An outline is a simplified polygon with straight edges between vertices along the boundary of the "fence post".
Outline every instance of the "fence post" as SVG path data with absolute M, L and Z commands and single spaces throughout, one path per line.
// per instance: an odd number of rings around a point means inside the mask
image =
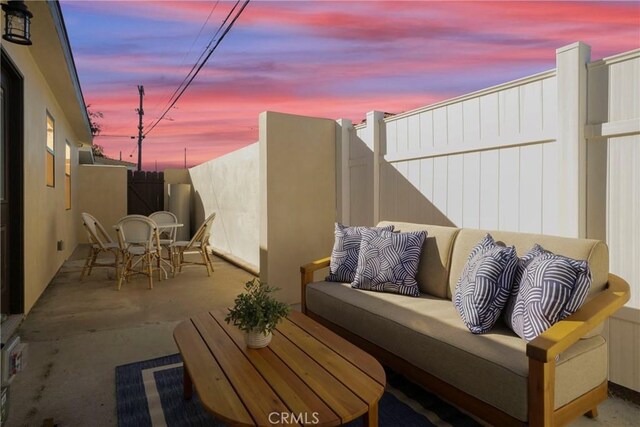
M 562 187 L 561 195 L 558 200 L 558 231 L 563 235 L 570 237 L 586 237 L 586 151 L 585 126 L 587 122 L 587 65 L 590 60 L 590 46 L 581 42 L 577 42 L 560 48 L 556 50 L 557 81 L 557 123 L 558 163 L 559 167 L 558 182 Z
M 374 151 L 373 160 L 373 222 L 375 226 L 380 220 L 380 201 L 381 181 L 382 165 L 386 151 L 386 129 L 384 128 L 384 112 L 377 111 L 367 112 L 366 119 L 368 133 L 372 139 Z
M 353 130 L 352 121 L 348 119 L 338 119 L 336 129 L 336 173 L 337 217 L 337 221 L 344 224 L 350 224 L 350 163 L 350 144 L 351 134 Z

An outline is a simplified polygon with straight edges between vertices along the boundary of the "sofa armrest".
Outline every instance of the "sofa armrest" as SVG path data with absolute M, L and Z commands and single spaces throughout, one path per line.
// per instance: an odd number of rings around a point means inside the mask
M 630 298 L 630 289 L 629 284 L 619 277 L 609 273 L 607 288 L 595 297 L 582 306 L 578 311 L 554 325 L 527 344 L 527 355 L 530 359 L 534 359 L 544 363 L 551 361 L 559 354 L 575 343 L 582 337 L 605 320 L 626 303 Z
M 309 283 L 313 282 L 313 273 L 318 270 L 328 267 L 330 264 L 331 257 L 326 257 L 321 259 L 320 259 L 304 265 L 300 267 L 301 277 L 301 311 L 306 314 L 306 287 Z

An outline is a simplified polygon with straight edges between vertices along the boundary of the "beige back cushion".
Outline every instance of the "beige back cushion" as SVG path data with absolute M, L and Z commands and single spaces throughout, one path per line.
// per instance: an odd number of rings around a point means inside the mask
M 606 244 L 598 240 L 578 239 L 544 235 L 497 231 L 488 231 L 497 242 L 502 242 L 508 246 L 515 246 L 518 256 L 522 257 L 537 243 L 547 250 L 556 254 L 579 260 L 587 260 L 592 274 L 592 283 L 588 299 L 592 294 L 604 290 L 608 279 L 608 268 L 609 264 L 608 251 Z M 487 231 L 472 229 L 461 229 L 456 238 L 453 250 L 447 297 L 450 299 L 469 255 L 474 246 L 486 235 Z
M 427 230 L 427 237 L 423 245 L 419 267 L 417 276 L 420 292 L 443 298 L 447 298 L 448 294 L 448 281 L 453 243 L 459 230 L 458 228 L 419 224 L 396 222 L 383 221 L 378 224 L 378 227 L 393 225 L 395 226 L 395 231 L 406 232 Z

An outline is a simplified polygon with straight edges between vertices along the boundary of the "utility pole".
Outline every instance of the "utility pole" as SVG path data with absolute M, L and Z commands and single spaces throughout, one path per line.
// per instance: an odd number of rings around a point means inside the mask
M 141 84 L 137 86 L 138 90 L 140 99 L 139 104 L 139 108 L 135 110 L 137 111 L 139 117 L 138 134 L 138 159 L 137 170 L 141 172 L 142 158 L 142 142 L 144 138 L 143 131 L 143 126 L 142 122 L 144 113 L 143 106 L 144 88 Z
M 188 168 L 187 167 L 187 149 L 185 146 L 184 151 L 184 169 Z

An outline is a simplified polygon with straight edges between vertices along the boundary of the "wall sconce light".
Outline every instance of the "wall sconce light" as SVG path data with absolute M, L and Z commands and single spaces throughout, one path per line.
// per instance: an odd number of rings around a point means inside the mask
M 25 45 L 31 45 L 32 43 L 30 39 L 30 19 L 34 16 L 28 9 L 24 1 L 9 0 L 6 4 L 2 4 L 2 9 L 5 14 L 5 20 L 3 39 L 16 44 Z

